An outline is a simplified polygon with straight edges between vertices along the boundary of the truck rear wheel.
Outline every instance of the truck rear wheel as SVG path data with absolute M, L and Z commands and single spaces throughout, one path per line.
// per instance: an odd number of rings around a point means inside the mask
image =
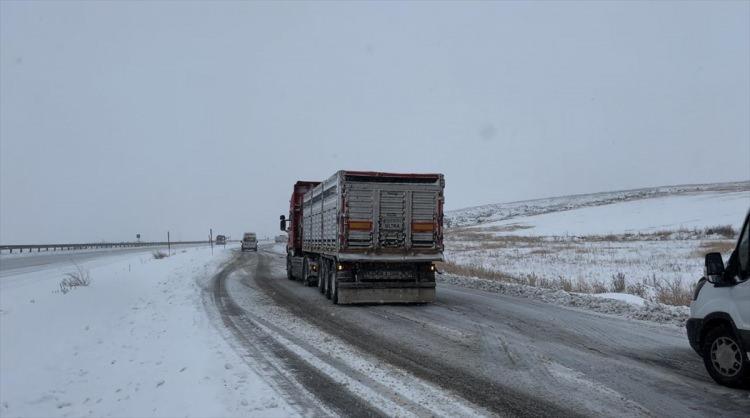
M 301 281 L 302 280 L 303 285 L 307 285 L 307 283 L 309 272 L 309 267 L 308 258 L 304 256 L 303 261 L 303 269 Z
M 338 290 L 337 281 L 336 277 L 335 270 L 333 270 L 331 276 L 330 274 L 330 279 L 332 290 L 332 294 L 331 299 L 333 303 L 334 304 L 338 304 Z
M 327 277 L 329 268 L 327 260 L 324 259 L 321 264 L 321 270 L 317 283 L 317 287 L 320 293 L 323 294 L 324 292 L 324 286 L 325 278 Z
M 331 275 L 332 269 L 328 269 L 328 274 L 325 275 L 322 279 L 324 280 L 325 284 L 324 295 L 325 293 L 326 298 L 331 299 L 332 295 L 331 288 Z

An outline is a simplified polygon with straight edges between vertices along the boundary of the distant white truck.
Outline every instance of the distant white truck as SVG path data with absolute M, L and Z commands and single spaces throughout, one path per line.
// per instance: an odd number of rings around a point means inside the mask
M 750 210 L 746 217 L 736 246 L 725 267 L 721 253 L 708 253 L 705 259 L 705 277 L 698 282 L 691 305 L 691 315 L 686 324 L 688 338 L 693 349 L 702 356 L 708 373 L 717 383 L 731 387 L 750 386 Z
M 251 250 L 257 252 L 258 247 L 256 234 L 251 232 L 246 232 L 243 234 L 243 238 L 241 242 L 241 251 L 247 251 Z

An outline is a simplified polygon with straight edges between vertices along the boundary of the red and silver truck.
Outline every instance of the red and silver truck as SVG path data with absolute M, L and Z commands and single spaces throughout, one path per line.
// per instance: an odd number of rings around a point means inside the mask
M 443 224 L 444 178 L 442 174 L 402 174 L 377 172 L 339 171 L 325 181 L 297 181 L 290 200 L 289 217 L 281 215 L 281 229 L 288 232 L 287 253 L 287 278 L 302 280 L 308 287 L 317 284 L 320 291 L 337 304 L 370 303 L 424 303 L 435 301 L 435 262 L 443 260 Z

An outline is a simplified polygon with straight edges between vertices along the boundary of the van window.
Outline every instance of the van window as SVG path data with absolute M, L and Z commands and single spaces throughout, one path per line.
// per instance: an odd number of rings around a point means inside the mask
M 741 279 L 747 279 L 750 274 L 750 217 L 745 223 L 744 227 L 738 247 L 739 275 Z

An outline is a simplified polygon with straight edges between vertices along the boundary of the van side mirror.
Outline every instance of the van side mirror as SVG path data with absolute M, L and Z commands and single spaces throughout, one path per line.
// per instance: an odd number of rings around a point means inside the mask
M 720 283 L 723 279 L 725 268 L 723 260 L 721 254 L 717 252 L 714 252 L 706 254 L 705 259 L 705 275 L 708 281 L 713 284 Z
M 286 231 L 286 220 L 285 215 L 280 215 L 280 230 L 282 231 Z

